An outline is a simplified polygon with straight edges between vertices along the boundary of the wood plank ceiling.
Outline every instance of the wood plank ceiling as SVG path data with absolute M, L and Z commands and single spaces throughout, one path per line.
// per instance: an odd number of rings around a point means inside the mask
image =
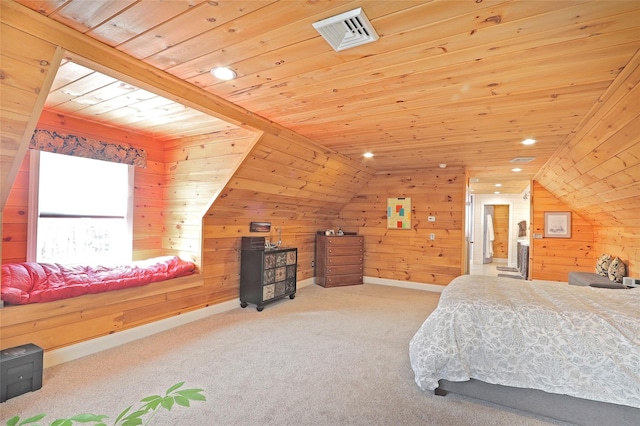
M 503 193 L 518 193 L 575 131 L 582 117 L 587 113 L 640 47 L 640 1 L 490 1 L 486 0 L 442 1 L 276 1 L 128 0 L 97 2 L 78 0 L 16 0 L 22 4 L 117 49 L 295 131 L 381 172 L 446 165 L 467 167 L 476 193 L 494 192 L 499 182 Z M 216 130 L 226 124 L 99 73 L 93 73 L 72 62 L 62 67 L 45 108 L 53 111 L 152 132 L 154 137 L 168 139 Z M 380 37 L 374 42 L 336 53 L 313 27 L 312 23 L 361 6 Z M 215 79 L 209 69 L 220 65 L 230 66 L 239 78 L 226 82 Z M 531 162 L 513 163 L 515 157 L 535 157 Z M 528 147 L 521 144 L 524 138 L 535 138 L 537 143 Z M 369 160 L 361 156 L 368 150 L 375 155 Z M 518 174 L 510 170 L 515 167 L 523 169 Z

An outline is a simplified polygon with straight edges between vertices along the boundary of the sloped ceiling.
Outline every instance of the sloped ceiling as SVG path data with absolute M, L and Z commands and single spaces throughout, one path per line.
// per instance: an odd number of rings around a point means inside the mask
M 150 1 L 88 2 L 81 0 L 17 0 L 23 5 L 141 60 L 365 164 L 379 172 L 445 165 L 467 167 L 476 192 L 494 192 L 496 183 L 502 183 L 502 192 L 519 192 L 569 139 L 640 47 L 640 3 L 628 1 L 404 1 L 184 1 L 156 2 Z M 380 37 L 379 41 L 336 53 L 311 26 L 313 22 L 362 6 Z M 230 66 L 239 76 L 229 83 L 216 80 L 208 71 L 218 65 Z M 91 108 L 75 108 L 73 114 L 91 118 Z M 531 162 L 513 164 L 514 157 L 533 157 Z M 87 79 L 87 91 L 105 86 Z M 524 138 L 536 138 L 535 146 L 520 145 Z M 364 151 L 373 151 L 373 159 L 362 159 Z M 523 169 L 518 174 L 510 171 L 515 165 Z

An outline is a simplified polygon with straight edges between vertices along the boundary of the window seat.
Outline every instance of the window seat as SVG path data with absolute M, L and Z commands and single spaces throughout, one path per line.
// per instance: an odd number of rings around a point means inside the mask
M 196 273 L 196 267 L 194 263 L 183 260 L 176 256 L 164 256 L 140 261 L 135 261 L 125 265 L 110 266 L 92 265 L 67 265 L 52 263 L 34 263 L 28 262 L 2 265 L 2 278 L 0 291 L 2 300 L 7 304 L 18 305 L 46 302 L 70 298 L 86 294 L 98 293 L 145 285 L 151 283 L 189 275 Z

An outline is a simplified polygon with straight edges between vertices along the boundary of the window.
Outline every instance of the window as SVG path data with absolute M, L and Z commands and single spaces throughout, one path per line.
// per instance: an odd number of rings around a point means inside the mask
M 132 256 L 133 167 L 123 164 L 40 151 L 32 151 L 32 178 L 30 224 L 28 259 L 38 262 L 101 264 L 129 262 Z

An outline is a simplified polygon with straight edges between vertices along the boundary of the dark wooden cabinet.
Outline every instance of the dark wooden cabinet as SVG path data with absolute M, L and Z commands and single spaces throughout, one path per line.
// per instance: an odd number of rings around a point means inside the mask
M 262 311 L 266 304 L 287 296 L 294 300 L 296 289 L 297 261 L 297 248 L 282 248 L 266 250 L 241 250 L 240 298 L 241 307 L 245 308 L 250 303 L 255 304 L 258 311 Z
M 333 236 L 317 235 L 316 244 L 316 278 L 315 280 L 316 284 L 326 287 L 332 287 L 363 284 L 363 236 L 348 235 L 342 236 Z

